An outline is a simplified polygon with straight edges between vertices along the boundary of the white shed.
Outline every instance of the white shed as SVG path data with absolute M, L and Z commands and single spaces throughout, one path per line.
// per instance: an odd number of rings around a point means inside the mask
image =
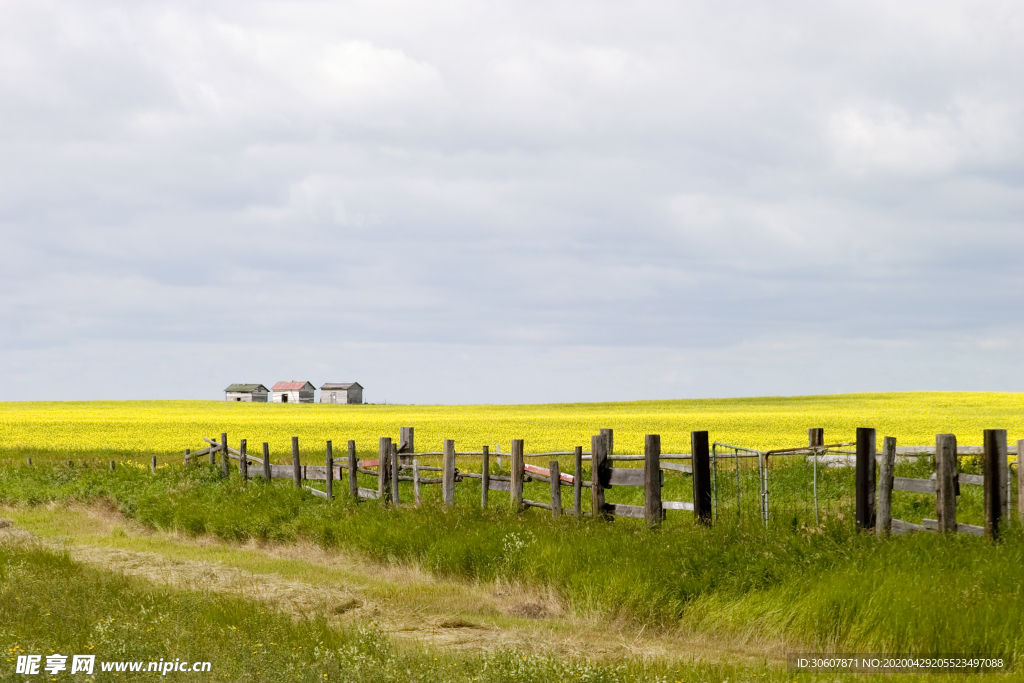
M 307 381 L 282 381 L 275 384 L 272 389 L 272 402 L 285 403 L 314 403 L 315 386 Z
M 267 388 L 261 384 L 231 384 L 225 390 L 225 400 L 229 401 L 248 402 L 267 402 L 269 392 Z
M 326 383 L 320 387 L 321 393 L 320 403 L 363 404 L 363 399 L 362 394 L 363 388 L 360 384 L 356 382 L 350 383 Z

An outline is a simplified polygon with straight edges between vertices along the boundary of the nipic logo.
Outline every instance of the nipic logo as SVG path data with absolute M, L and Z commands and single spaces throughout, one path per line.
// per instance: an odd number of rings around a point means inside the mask
M 74 655 L 70 657 L 72 663 L 68 672 L 68 662 L 69 656 L 60 654 L 47 655 L 44 660 L 43 655 L 30 655 L 24 654 L 17 656 L 15 674 L 38 675 L 44 673 L 54 676 L 62 672 L 73 674 L 83 673 L 90 676 L 95 672 L 96 655 Z M 150 672 L 165 675 L 170 672 L 211 672 L 211 662 L 189 662 L 176 658 L 175 660 L 143 661 L 102 661 L 99 666 L 102 672 Z

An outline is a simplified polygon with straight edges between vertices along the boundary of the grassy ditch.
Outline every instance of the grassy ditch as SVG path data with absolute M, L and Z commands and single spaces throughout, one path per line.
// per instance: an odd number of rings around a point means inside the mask
M 1018 578 L 1024 558 L 1024 532 L 1010 526 L 1003 542 L 994 545 L 978 537 L 922 535 L 881 539 L 855 531 L 849 518 L 831 517 L 819 525 L 787 524 L 765 529 L 755 523 L 722 523 L 710 529 L 695 526 L 687 515 L 672 515 L 662 529 L 651 532 L 632 520 L 604 522 L 551 517 L 538 511 L 514 515 L 502 506 L 482 512 L 470 487 L 459 488 L 458 505 L 450 510 L 431 503 L 418 508 L 383 509 L 378 505 L 322 500 L 285 483 L 222 481 L 213 467 L 167 467 L 154 474 L 128 466 L 112 472 L 99 468 L 8 467 L 0 470 L 0 503 L 19 505 L 106 499 L 128 517 L 151 528 L 233 540 L 310 541 L 329 548 L 345 548 L 387 563 L 414 565 L 439 575 L 475 581 L 519 582 L 552 588 L 575 613 L 636 621 L 658 628 L 687 628 L 706 633 L 785 643 L 791 651 L 903 652 L 922 654 L 957 653 L 1015 657 L 1024 645 L 1024 586 Z

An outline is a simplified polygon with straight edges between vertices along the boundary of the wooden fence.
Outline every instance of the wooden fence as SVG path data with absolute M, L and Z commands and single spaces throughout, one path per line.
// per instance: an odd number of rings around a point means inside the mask
M 208 447 L 194 452 L 186 449 L 185 462 L 193 462 L 205 456 L 215 465 L 219 454 L 223 477 L 230 476 L 230 460 L 236 460 L 243 482 L 256 477 L 292 479 L 297 487 L 326 498 L 334 498 L 334 483 L 347 481 L 349 496 L 356 500 L 379 500 L 386 504 L 400 505 L 399 482 L 413 482 L 413 503 L 421 503 L 421 486 L 441 485 L 443 504 L 454 505 L 456 484 L 469 479 L 480 480 L 480 505 L 488 507 L 491 491 L 507 493 L 512 507 L 522 510 L 532 507 L 550 510 L 555 517 L 567 512 L 575 515 L 590 514 L 582 510 L 583 489 L 590 489 L 591 509 L 606 518 L 617 517 L 643 518 L 651 526 L 659 525 L 669 510 L 691 511 L 700 523 L 711 524 L 712 498 L 708 432 L 692 432 L 690 454 L 662 454 L 660 435 L 646 435 L 644 456 L 612 455 L 610 449 L 615 434 L 609 428 L 592 437 L 589 453 L 577 446 L 574 451 L 525 453 L 523 439 L 512 439 L 509 475 L 490 474 L 492 453 L 486 445 L 479 451 L 456 451 L 454 440 L 445 440 L 441 452 L 415 452 L 413 428 L 402 428 L 402 442 L 396 443 L 389 437 L 380 437 L 377 460 L 358 460 L 355 441 L 348 441 L 346 458 L 334 459 L 332 441 L 326 441 L 325 465 L 303 465 L 300 460 L 298 436 L 291 439 L 292 461 L 290 465 L 271 465 L 268 444 L 262 443 L 262 457 L 248 453 L 247 440 L 241 440 L 238 450 L 229 446 L 226 432 L 219 439 L 203 438 Z M 665 471 L 693 474 L 694 501 L 662 501 Z M 644 492 L 644 505 L 607 504 L 604 491 L 613 486 L 642 487 Z M 547 482 L 550 486 L 547 502 L 524 498 L 524 484 L 531 481 Z M 557 459 L 550 459 L 546 467 L 527 463 L 526 458 L 569 456 L 575 458 L 573 474 L 562 473 Z M 480 472 L 461 471 L 456 467 L 456 456 L 480 458 Z M 630 461 L 643 458 L 644 468 L 622 468 L 612 466 L 616 460 Z M 377 478 L 376 490 L 358 486 L 358 474 Z M 441 456 L 442 467 L 420 465 L 419 457 Z M 592 481 L 584 480 L 582 463 L 586 460 L 591 462 Z M 324 490 L 303 485 L 306 480 L 326 481 Z M 562 488 L 572 489 L 571 505 L 563 505 Z M 690 465 L 661 461 L 690 459 Z M 434 472 L 440 476 L 422 476 Z
M 669 510 L 692 511 L 697 522 L 710 525 L 713 511 L 711 465 L 708 431 L 692 431 L 690 454 L 662 454 L 660 435 L 646 435 L 643 455 L 613 455 L 614 431 L 607 428 L 592 436 L 589 453 L 577 446 L 574 451 L 525 453 L 523 439 L 512 440 L 510 454 L 491 453 L 487 445 L 479 451 L 456 451 L 454 440 L 445 440 L 441 452 L 415 452 L 413 427 L 403 427 L 398 444 L 389 437 L 380 437 L 377 459 L 360 461 L 356 456 L 356 443 L 348 440 L 346 456 L 335 460 L 331 441 L 326 442 L 325 465 L 302 465 L 298 437 L 291 437 L 292 464 L 271 465 L 268 443 L 263 443 L 261 456 L 249 455 L 246 440 L 241 440 L 238 449 L 230 448 L 225 432 L 217 439 L 204 437 L 207 447 L 195 452 L 185 450 L 186 463 L 205 456 L 215 465 L 219 453 L 223 477 L 230 474 L 229 460 L 237 460 L 243 482 L 255 477 L 293 479 L 295 486 L 329 499 L 334 497 L 334 482 L 348 483 L 348 495 L 355 500 L 378 500 L 385 504 L 400 505 L 399 482 L 413 482 L 413 503 L 421 503 L 421 486 L 441 485 L 443 504 L 454 505 L 456 485 L 468 479 L 480 479 L 480 505 L 488 507 L 491 490 L 508 494 L 510 505 L 519 510 L 535 507 L 551 511 L 556 517 L 567 511 L 582 516 L 583 489 L 590 489 L 592 513 L 608 519 L 617 516 L 644 519 L 650 527 L 659 525 Z M 881 453 L 876 452 L 876 430 L 858 427 L 856 441 L 838 446 L 855 446 L 856 487 L 855 494 L 857 526 L 884 534 L 915 531 L 962 532 L 998 538 L 1001 520 L 1007 518 L 1010 508 L 1010 481 L 1006 430 L 985 430 L 983 447 L 957 447 L 955 435 L 938 434 L 935 447 L 898 447 L 894 437 L 885 437 Z M 893 490 L 936 494 L 936 519 L 924 519 L 921 526 L 890 517 Z M 984 486 L 985 526 L 975 526 L 956 522 L 956 499 L 961 484 Z M 897 454 L 935 454 L 936 472 L 927 480 L 892 476 Z M 693 501 L 662 501 L 665 472 L 692 474 Z M 767 464 L 769 455 L 817 455 L 835 446 L 824 446 L 823 429 L 809 429 L 809 445 L 766 452 L 746 449 Z M 644 505 L 614 504 L 605 501 L 605 490 L 613 486 L 642 487 L 644 492 Z M 982 455 L 984 475 L 958 474 L 957 455 Z M 524 498 L 524 483 L 531 481 L 549 482 L 551 491 L 546 502 Z M 546 467 L 526 463 L 526 459 L 573 455 L 574 473 L 562 473 L 557 459 L 550 459 Z M 492 455 L 510 457 L 510 475 L 490 474 Z M 458 456 L 480 458 L 480 472 L 461 471 L 455 466 Z M 358 474 L 377 478 L 376 490 L 358 486 Z M 441 457 L 442 467 L 420 465 L 419 457 Z M 643 460 L 643 468 L 618 468 L 613 462 Z M 303 485 L 306 480 L 326 481 L 325 491 Z M 572 505 L 563 505 L 562 488 L 572 488 Z M 591 461 L 591 481 L 584 480 L 582 462 Z M 1018 495 L 1018 514 L 1024 521 L 1024 497 Z M 1019 491 L 1024 491 L 1024 475 L 1018 467 Z M 1024 453 L 1024 439 L 1017 442 L 1017 454 Z M 690 459 L 689 465 L 668 461 Z

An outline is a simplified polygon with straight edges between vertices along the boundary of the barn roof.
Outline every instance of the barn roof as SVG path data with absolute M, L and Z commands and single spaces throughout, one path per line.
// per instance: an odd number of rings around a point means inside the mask
M 269 390 L 261 384 L 231 384 L 223 391 L 227 392 L 250 393 L 260 391 L 265 393 Z
M 346 390 L 355 387 L 363 388 L 358 382 L 351 382 L 349 383 L 325 383 L 319 388 L 322 390 Z
M 307 381 L 280 381 L 273 386 L 273 391 L 291 391 L 302 390 L 307 388 L 311 389 L 315 389 L 314 385 Z

